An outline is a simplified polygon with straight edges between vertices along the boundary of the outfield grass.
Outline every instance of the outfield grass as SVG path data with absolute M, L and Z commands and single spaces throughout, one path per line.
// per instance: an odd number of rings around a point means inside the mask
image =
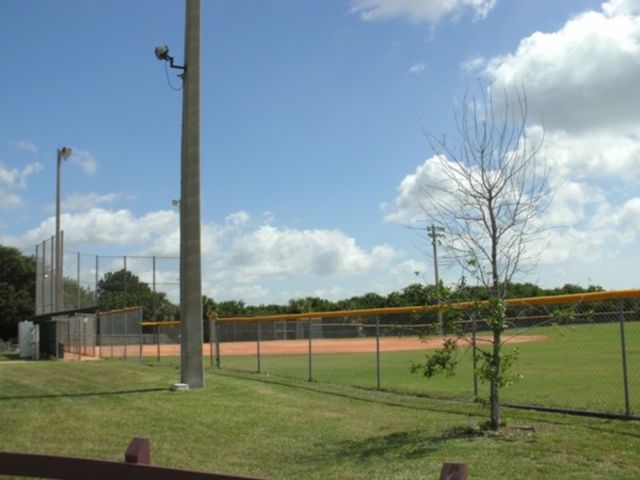
M 219 372 L 207 367 L 205 388 L 181 393 L 168 392 L 168 386 L 179 379 L 178 359 L 164 359 L 160 364 L 113 361 L 77 362 L 36 362 L 0 361 L 0 407 L 0 450 L 45 453 L 122 460 L 125 448 L 135 435 L 151 438 L 153 464 L 275 479 L 390 479 L 436 479 L 443 461 L 466 461 L 471 478 L 512 479 L 558 478 L 607 479 L 640 478 L 640 422 L 608 421 L 503 409 L 509 425 L 498 435 L 482 435 L 474 428 L 487 417 L 485 408 L 472 404 L 447 402 L 341 386 L 291 380 L 269 376 Z M 3 355 L 0 360 L 14 357 Z
M 559 328 L 550 327 L 533 329 L 525 332 L 530 335 L 545 335 L 545 340 L 518 344 L 521 354 L 512 371 L 523 377 L 510 387 L 502 390 L 502 400 L 506 402 L 609 412 L 624 413 L 625 408 L 619 324 L 589 324 Z M 410 374 L 411 365 L 424 359 L 424 352 L 381 352 L 381 388 L 392 391 L 445 398 L 472 399 L 474 395 L 472 355 L 468 352 L 461 356 L 456 375 L 452 377 L 439 376 L 428 380 L 418 374 Z M 345 353 L 312 355 L 312 379 L 317 382 L 373 388 L 377 388 L 376 353 Z M 628 322 L 626 326 L 626 338 L 631 412 L 640 415 L 640 322 Z M 261 360 L 261 372 L 284 377 L 307 380 L 309 376 L 309 355 L 262 355 Z M 222 357 L 222 368 L 246 371 L 257 371 L 257 361 L 255 356 L 239 357 Z M 488 398 L 488 386 L 479 382 L 479 398 Z M 506 336 L 513 334 L 507 330 Z

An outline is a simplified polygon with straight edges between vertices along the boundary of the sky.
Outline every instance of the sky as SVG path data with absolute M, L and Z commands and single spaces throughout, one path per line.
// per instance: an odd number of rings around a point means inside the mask
M 219 301 L 233 299 L 251 304 L 284 303 L 293 298 L 318 296 L 333 300 L 374 292 L 384 295 L 418 281 L 432 284 L 434 271 L 429 244 L 413 229 L 426 227 L 419 188 L 436 174 L 437 162 L 423 129 L 455 139 L 454 114 L 466 92 L 525 90 L 529 109 L 528 136 L 544 140 L 544 156 L 552 170 L 551 181 L 562 182 L 543 220 L 551 227 L 536 269 L 516 278 L 548 288 L 570 283 L 616 289 L 637 288 L 636 270 L 640 257 L 640 0 L 340 0 L 305 2 L 294 0 L 203 0 L 202 13 L 201 120 L 201 183 L 203 293 Z M 0 2 L 2 67 L 0 95 L 0 242 L 33 255 L 36 245 L 55 234 L 56 150 L 67 145 L 74 153 L 61 166 L 61 221 L 65 236 L 65 275 L 75 276 L 74 258 L 81 252 L 81 277 L 96 276 L 92 256 L 177 257 L 179 253 L 179 210 L 171 202 L 180 196 L 181 79 L 153 54 L 157 45 L 168 45 L 177 65 L 184 59 L 184 2 L 175 0 L 120 0 L 70 1 L 5 0 Z M 454 283 L 462 274 L 454 267 L 440 269 L 444 283 Z M 170 284 L 178 274 L 169 270 L 162 273 Z

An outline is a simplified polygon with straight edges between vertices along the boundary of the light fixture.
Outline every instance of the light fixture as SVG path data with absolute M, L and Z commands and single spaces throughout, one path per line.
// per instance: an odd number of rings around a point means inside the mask
M 174 58 L 169 55 L 169 50 L 168 46 L 164 45 L 165 46 L 157 46 L 155 49 L 155 54 L 157 59 L 163 61 L 169 61 L 172 68 L 180 69 L 184 71 L 186 70 L 186 66 L 174 65 Z
M 164 45 L 166 46 L 157 46 L 155 50 L 155 54 L 158 60 L 167 60 L 169 50 L 168 46 Z
M 62 158 L 62 159 L 67 160 L 70 156 L 72 152 L 72 149 L 69 147 L 62 147 L 59 151 L 59 153 Z

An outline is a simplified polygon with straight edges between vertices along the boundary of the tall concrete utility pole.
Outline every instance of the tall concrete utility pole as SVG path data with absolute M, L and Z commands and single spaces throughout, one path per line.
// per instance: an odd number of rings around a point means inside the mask
M 181 165 L 180 232 L 181 238 L 180 255 L 181 339 L 181 382 L 192 388 L 204 388 L 203 330 L 201 266 L 200 137 L 200 86 L 201 0 L 186 0 L 185 61 L 183 99 L 183 119 Z

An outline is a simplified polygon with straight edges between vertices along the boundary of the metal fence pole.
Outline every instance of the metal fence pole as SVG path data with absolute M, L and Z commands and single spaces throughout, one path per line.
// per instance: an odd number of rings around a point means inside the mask
M 81 285 L 80 281 L 81 269 L 81 257 L 80 252 L 77 252 L 77 303 L 77 307 L 75 308 L 82 308 L 81 301 L 81 290 L 80 285 Z
M 99 257 L 97 254 L 95 257 L 95 277 L 94 298 L 94 305 L 98 305 L 99 303 L 98 291 L 99 275 Z M 101 341 L 101 345 L 102 347 L 102 343 Z
M 478 401 L 478 389 L 477 366 L 477 330 L 476 317 L 475 312 L 472 312 L 472 342 L 473 364 L 473 376 L 474 396 L 474 400 Z
M 142 364 L 143 362 L 143 356 L 144 340 L 143 336 L 142 319 L 142 307 L 139 311 L 138 319 L 138 323 L 140 332 L 140 338 L 139 359 L 139 363 Z
M 219 370 L 221 368 L 220 353 L 220 348 L 219 323 L 216 317 L 215 322 L 215 332 L 216 354 L 216 366 Z
M 625 401 L 625 414 L 630 417 L 631 413 L 628 377 L 627 361 L 626 346 L 624 318 L 624 300 L 620 298 L 619 303 L 620 331 L 621 337 L 621 349 L 622 357 L 623 377 Z
M 313 381 L 312 370 L 312 336 L 313 338 L 312 331 L 312 319 L 308 319 L 309 325 L 309 377 L 308 381 L 311 382 Z
M 379 315 L 376 315 L 376 350 L 377 372 L 377 390 L 381 389 L 381 377 L 380 354 L 380 332 Z
M 210 358 L 210 366 L 214 366 L 213 341 L 213 337 L 214 333 L 212 329 L 212 319 L 209 317 L 207 317 L 208 321 L 209 342 Z
M 261 361 L 260 348 L 261 328 L 261 322 L 258 322 L 257 325 L 257 373 L 261 373 Z
M 84 323 L 81 318 L 77 318 L 78 346 L 78 359 L 81 360 L 82 356 L 83 347 L 84 341 L 84 331 L 83 326 L 84 328 Z
M 155 330 L 156 337 L 157 353 L 157 361 L 160 362 L 161 358 L 161 352 L 160 337 L 159 326 L 157 322 L 156 321 Z
M 110 337 L 111 350 L 111 354 L 110 358 L 113 359 L 114 357 L 114 315 L 111 315 L 110 318 L 111 322 Z
M 127 358 L 127 332 L 128 334 L 127 328 L 129 312 L 124 312 L 124 359 L 126 362 Z M 125 306 L 126 304 L 126 285 L 125 287 Z M 125 258 L 125 264 L 126 262 L 126 256 Z

